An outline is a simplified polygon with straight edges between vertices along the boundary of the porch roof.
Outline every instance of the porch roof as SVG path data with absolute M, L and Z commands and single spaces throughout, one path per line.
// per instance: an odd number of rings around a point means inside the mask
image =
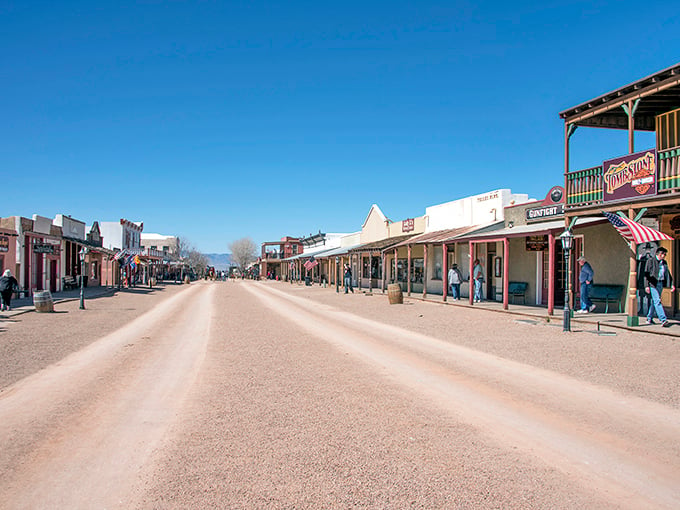
M 564 231 L 566 222 L 562 219 L 532 224 L 522 225 L 514 227 L 506 227 L 501 229 L 488 232 L 480 233 L 473 232 L 468 235 L 463 235 L 455 240 L 462 241 L 485 239 L 490 238 L 503 238 L 524 237 L 530 235 L 540 235 Z M 573 228 L 609 222 L 605 217 L 586 217 L 584 218 L 578 218 Z
M 567 123 L 582 126 L 619 129 L 628 129 L 628 115 L 622 107 L 630 101 L 640 100 L 634 116 L 635 130 L 656 131 L 655 120 L 657 115 L 671 111 L 680 107 L 680 63 L 625 86 L 560 112 L 559 116 Z
M 64 240 L 68 241 L 81 246 L 87 248 L 92 251 L 101 253 L 110 256 L 114 255 L 115 251 L 108 249 L 90 242 L 90 241 L 82 239 L 69 236 L 62 236 Z
M 403 235 L 384 239 L 364 244 L 352 249 L 351 251 L 357 253 L 357 252 L 372 251 L 380 251 L 392 248 L 406 241 L 415 236 L 412 234 L 406 234 L 408 235 Z
M 324 257 L 326 252 L 335 250 L 335 248 L 331 248 L 319 247 L 319 249 L 311 249 L 302 253 L 294 255 L 285 259 L 282 259 L 282 261 L 288 262 L 300 259 L 308 258 L 312 256 L 312 255 L 316 257 Z
M 326 252 L 324 252 L 318 255 L 319 257 L 324 258 L 332 256 L 344 255 L 350 251 L 362 246 L 361 244 L 357 244 L 344 247 L 340 247 L 334 248 Z
M 467 226 L 450 229 L 441 230 L 420 234 L 401 242 L 392 248 L 413 244 L 425 244 L 444 243 L 452 241 L 460 236 L 470 232 L 483 230 L 495 226 L 500 226 L 503 222 L 494 222 L 494 223 L 479 225 Z

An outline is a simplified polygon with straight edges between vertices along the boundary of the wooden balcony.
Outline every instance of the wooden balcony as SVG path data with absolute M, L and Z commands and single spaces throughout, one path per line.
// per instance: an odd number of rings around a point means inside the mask
M 566 176 L 566 204 L 567 208 L 594 205 L 602 203 L 603 197 L 603 167 L 599 166 L 591 168 L 568 173 Z
M 568 173 L 565 178 L 566 200 L 566 209 L 592 206 L 596 206 L 603 203 L 603 166 L 595 167 Z M 658 152 L 657 165 L 658 197 L 680 190 L 680 146 Z M 641 202 L 650 198 L 640 198 Z
M 658 190 L 660 193 L 680 188 L 680 147 L 674 147 L 674 148 L 658 152 Z

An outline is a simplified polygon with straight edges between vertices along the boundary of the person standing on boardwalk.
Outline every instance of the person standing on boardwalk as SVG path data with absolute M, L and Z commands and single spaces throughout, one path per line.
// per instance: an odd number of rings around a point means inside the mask
M 16 279 L 11 275 L 11 271 L 8 269 L 4 271 L 2 278 L 0 276 L 0 293 L 1 299 L 0 310 L 10 311 L 12 293 L 18 288 L 18 283 Z
M 588 313 L 594 311 L 596 307 L 590 299 L 589 295 L 593 283 L 594 271 L 591 265 L 587 262 L 586 257 L 582 256 L 577 259 L 581 267 L 579 276 L 580 290 L 580 302 L 581 308 L 575 313 Z
M 479 259 L 475 259 L 473 267 L 474 293 L 474 302 L 481 302 L 482 298 L 482 285 L 484 281 L 484 275 L 482 266 Z
M 453 300 L 460 300 L 460 287 L 462 280 L 462 274 L 458 268 L 457 264 L 453 264 L 451 268 L 448 272 L 448 280 L 450 287 Z
M 650 243 L 645 243 L 644 252 L 639 259 L 637 265 L 636 285 L 637 289 L 638 307 L 638 316 L 645 316 L 651 307 L 652 306 L 650 294 L 645 289 L 646 285 L 645 280 L 646 280 L 645 275 L 647 261 L 652 257 L 651 252 L 651 247 Z
M 653 324 L 653 316 L 655 311 L 661 323 L 662 327 L 669 327 L 670 323 L 667 319 L 661 300 L 662 291 L 664 287 L 670 288 L 671 292 L 675 291 L 673 280 L 666 261 L 667 250 L 663 247 L 659 247 L 656 252 L 655 256 L 648 259 L 645 269 L 645 291 L 650 294 L 652 302 L 647 315 L 647 324 Z
M 350 267 L 349 264 L 345 264 L 344 267 L 344 275 L 343 273 L 344 281 L 344 285 L 345 293 L 348 293 L 348 290 L 354 293 L 352 285 L 352 272 Z

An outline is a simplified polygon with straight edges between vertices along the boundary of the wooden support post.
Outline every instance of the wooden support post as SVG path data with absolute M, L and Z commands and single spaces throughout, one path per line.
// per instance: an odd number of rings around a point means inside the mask
M 503 266 L 503 309 L 507 311 L 509 304 L 509 294 L 508 296 L 509 288 L 509 240 L 506 236 L 503 240 L 504 251 Z
M 410 296 L 411 294 L 411 246 L 409 243 L 407 246 L 407 295 Z
M 423 247 L 424 252 L 423 259 L 423 298 L 425 298 L 427 294 L 427 250 L 427 244 L 424 244 Z
M 631 241 L 629 245 L 631 251 L 629 265 L 629 295 L 628 302 L 627 325 L 630 326 L 639 326 L 639 318 L 637 314 L 637 283 L 636 244 Z M 635 216 L 635 211 L 631 208 L 628 209 L 628 217 L 632 220 Z
M 447 296 L 449 284 L 448 279 L 448 252 L 446 243 L 442 243 L 443 263 L 443 274 L 442 278 L 443 286 L 442 293 L 444 303 L 447 301 Z
M 556 243 L 555 235 L 551 232 L 549 232 L 548 237 L 549 237 L 548 272 L 548 314 L 552 315 L 554 311 L 554 307 L 555 297 L 554 293 L 555 287 L 555 241 Z
M 469 304 L 473 306 L 474 298 L 474 277 L 473 273 L 474 261 L 474 251 L 473 253 L 474 246 L 473 241 L 469 241 L 469 300 Z

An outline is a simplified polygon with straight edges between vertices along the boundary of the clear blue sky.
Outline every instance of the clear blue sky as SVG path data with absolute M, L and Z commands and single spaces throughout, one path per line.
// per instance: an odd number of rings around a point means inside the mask
M 563 183 L 563 125 L 558 112 L 680 62 L 680 17 L 677 2 L 583 1 L 554 2 L 426 1 L 191 1 L 40 2 L 0 0 L 0 172 L 3 187 L 0 216 L 69 214 L 84 221 L 143 220 L 146 232 L 184 235 L 203 252 L 226 252 L 229 242 L 248 235 L 258 243 L 290 235 L 357 231 L 374 202 L 394 221 L 423 214 L 427 206 L 502 187 L 542 199 L 551 186 Z M 572 138 L 572 169 L 590 167 L 627 151 L 627 134 L 580 128 Z M 653 137 L 643 134 L 636 137 L 637 149 L 653 146 Z

